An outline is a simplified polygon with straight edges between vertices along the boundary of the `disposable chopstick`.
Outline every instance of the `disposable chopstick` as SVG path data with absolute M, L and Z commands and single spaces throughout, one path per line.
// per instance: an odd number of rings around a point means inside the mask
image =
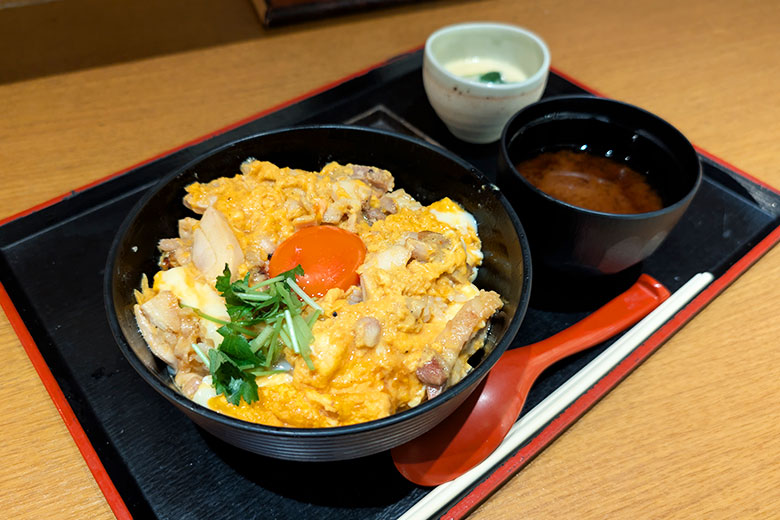
M 623 335 L 615 342 L 520 419 L 512 428 L 498 448 L 484 461 L 453 481 L 438 486 L 401 516 L 398 520 L 407 520 L 429 518 L 441 510 L 461 493 L 509 455 L 531 436 L 547 424 L 608 373 L 708 285 L 713 281 L 714 275 L 704 272 L 694 276 L 664 302 Z

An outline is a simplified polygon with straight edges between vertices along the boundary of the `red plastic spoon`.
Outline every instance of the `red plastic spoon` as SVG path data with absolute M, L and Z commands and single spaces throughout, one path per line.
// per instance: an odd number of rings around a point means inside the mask
M 504 353 L 482 382 L 462 405 L 444 421 L 425 434 L 391 451 L 396 466 L 403 476 L 414 483 L 425 486 L 439 485 L 460 476 L 489 456 L 502 441 L 520 414 L 532 384 L 543 371 L 559 360 L 605 341 L 636 323 L 671 295 L 669 291 L 652 277 L 642 274 L 632 287 L 580 321 L 545 340 Z

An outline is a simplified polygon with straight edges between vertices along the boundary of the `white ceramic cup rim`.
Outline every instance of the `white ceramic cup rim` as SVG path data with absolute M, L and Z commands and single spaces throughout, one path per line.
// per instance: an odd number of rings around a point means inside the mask
M 545 42 L 535 33 L 519 26 L 494 22 L 470 22 L 446 26 L 439 29 L 430 35 L 426 42 L 424 51 L 427 58 L 443 74 L 452 80 L 486 88 L 495 91 L 507 91 L 521 89 L 540 81 L 547 75 L 550 67 L 550 52 Z M 542 54 L 543 59 L 541 64 L 536 71 L 523 81 L 500 84 L 488 84 L 458 76 L 448 71 L 436 57 L 431 49 L 434 41 L 443 35 L 455 32 L 478 30 L 479 29 L 494 29 L 521 34 L 527 37 L 537 45 Z

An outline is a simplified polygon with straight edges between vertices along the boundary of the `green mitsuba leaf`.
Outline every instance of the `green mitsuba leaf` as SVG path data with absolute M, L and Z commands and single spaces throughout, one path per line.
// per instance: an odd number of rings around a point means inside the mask
M 501 84 L 505 83 L 502 76 L 500 72 L 496 71 L 490 71 L 479 76 L 479 80 L 480 82 Z
M 193 309 L 198 315 L 222 325 L 217 331 L 223 338 L 219 346 L 208 351 L 209 367 L 216 393 L 223 395 L 232 405 L 239 405 L 242 399 L 248 404 L 258 400 L 258 389 L 255 379 L 258 375 L 265 375 L 277 372 L 269 369 L 284 348 L 280 338 L 290 337 L 292 331 L 284 328 L 284 313 L 289 312 L 300 352 L 310 369 L 315 369 L 310 357 L 309 345 L 313 340 L 311 329 L 321 309 L 310 299 L 306 299 L 318 309 L 310 323 L 300 315 L 306 304 L 300 300 L 296 291 L 302 291 L 295 283 L 295 278 L 305 273 L 300 265 L 273 278 L 250 287 L 249 273 L 242 279 L 231 282 L 232 273 L 226 263 L 223 273 L 217 277 L 215 287 L 225 301 L 229 322 L 209 316 L 197 309 Z

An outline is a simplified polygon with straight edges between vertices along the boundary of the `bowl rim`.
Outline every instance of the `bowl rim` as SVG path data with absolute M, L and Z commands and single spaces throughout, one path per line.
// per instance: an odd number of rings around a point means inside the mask
M 272 435 L 287 438 L 328 438 L 354 435 L 376 429 L 383 429 L 420 415 L 449 401 L 486 375 L 513 341 L 521 325 L 529 303 L 531 287 L 531 258 L 527 237 L 518 217 L 505 195 L 483 174 L 473 165 L 449 151 L 416 138 L 378 129 L 353 125 L 335 124 L 312 124 L 278 128 L 235 139 L 203 153 L 165 175 L 141 197 L 128 213 L 113 239 L 105 265 L 103 280 L 103 299 L 109 325 L 115 341 L 123 355 L 138 374 L 154 389 L 173 404 L 191 413 L 222 425 L 248 433 Z M 350 425 L 330 427 L 305 428 L 279 427 L 250 422 L 219 413 L 195 402 L 169 386 L 162 384 L 146 365 L 140 360 L 131 347 L 117 318 L 118 313 L 113 297 L 114 266 L 118 260 L 118 253 L 126 234 L 145 205 L 174 179 L 204 160 L 245 141 L 257 139 L 265 135 L 312 131 L 366 132 L 401 140 L 443 156 L 456 163 L 488 186 L 508 215 L 519 239 L 523 258 L 523 273 L 522 288 L 516 312 L 510 321 L 504 334 L 480 364 L 455 385 L 433 400 L 426 401 L 412 408 L 378 419 Z
M 513 180 L 518 181 L 537 195 L 541 196 L 545 200 L 583 214 L 626 221 L 641 220 L 675 212 L 682 206 L 686 206 L 697 192 L 703 180 L 702 165 L 695 147 L 680 130 L 661 117 L 647 110 L 627 102 L 595 95 L 585 94 L 567 94 L 548 97 L 527 106 L 517 112 L 508 120 L 503 129 L 500 139 L 500 154 L 511 171 Z M 510 130 L 516 120 L 522 117 L 530 110 L 537 110 L 541 107 L 567 102 L 592 104 L 596 107 L 617 107 L 628 112 L 632 112 L 648 120 L 652 120 L 672 133 L 691 153 L 697 164 L 694 181 L 686 193 L 673 203 L 654 211 L 638 213 L 613 213 L 594 210 L 575 205 L 554 197 L 535 186 L 520 173 L 510 159 L 509 144 L 520 129 L 514 129 L 510 137 Z M 576 106 L 571 108 L 561 107 L 561 109 L 538 115 L 534 120 L 544 119 L 557 112 L 566 112 L 577 113 L 586 111 Z M 596 112 L 595 108 L 592 113 Z
M 551 56 L 549 48 L 545 41 L 537 34 L 521 26 L 506 23 L 485 21 L 487 22 L 472 22 L 458 23 L 442 27 L 430 34 L 424 45 L 424 59 L 434 66 L 436 70 L 451 80 L 467 85 L 483 89 L 483 93 L 508 93 L 516 91 L 524 91 L 544 80 L 548 76 L 551 63 Z M 535 43 L 542 53 L 542 63 L 535 72 L 523 81 L 500 84 L 485 83 L 459 76 L 447 70 L 431 50 L 436 39 L 453 32 L 469 32 L 481 29 L 491 29 L 523 35 Z

